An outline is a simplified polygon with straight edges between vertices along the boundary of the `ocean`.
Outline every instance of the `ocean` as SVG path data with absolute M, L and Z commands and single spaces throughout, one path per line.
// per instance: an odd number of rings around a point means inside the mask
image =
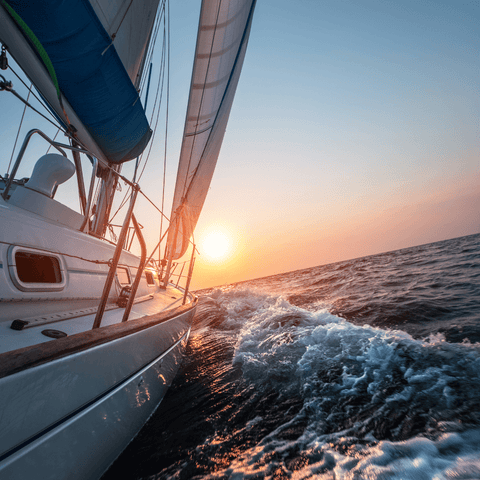
M 102 480 L 125 479 L 329 479 L 409 480 L 480 479 L 480 234 L 473 235 L 268 277 L 198 292 L 200 301 L 184 364 L 158 410 L 105 475 Z

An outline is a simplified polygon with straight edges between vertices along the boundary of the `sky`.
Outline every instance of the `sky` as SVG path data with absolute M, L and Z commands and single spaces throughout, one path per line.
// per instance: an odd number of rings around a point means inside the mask
M 278 1 L 258 0 L 244 67 L 211 188 L 197 230 L 197 238 L 214 223 L 230 230 L 237 245 L 228 259 L 214 263 L 200 254 L 196 266 L 196 287 L 210 286 L 295 270 L 480 232 L 480 97 L 479 92 L 480 52 L 480 3 L 464 1 Z
M 479 88 L 480 60 L 480 1 L 438 1 L 258 0 L 245 61 L 213 181 L 195 235 L 199 251 L 191 288 L 198 289 L 300 269 L 480 232 L 480 99 Z M 165 213 L 169 215 L 187 103 L 199 10 L 199 0 L 171 0 L 171 65 Z M 141 188 L 159 205 L 161 201 L 163 134 L 159 131 Z M 223 258 L 211 259 L 202 246 L 207 233 L 223 231 L 230 245 Z M 158 239 L 157 214 L 144 202 L 137 211 L 151 249 Z M 2 135 L 12 137 L 11 119 L 1 118 Z

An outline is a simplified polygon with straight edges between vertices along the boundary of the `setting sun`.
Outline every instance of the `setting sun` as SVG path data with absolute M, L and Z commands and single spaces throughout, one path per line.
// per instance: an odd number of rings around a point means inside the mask
M 207 256 L 212 259 L 217 260 L 221 259 L 227 256 L 231 249 L 231 242 L 229 238 L 225 233 L 221 231 L 216 230 L 208 233 L 204 238 L 201 245 L 201 251 Z

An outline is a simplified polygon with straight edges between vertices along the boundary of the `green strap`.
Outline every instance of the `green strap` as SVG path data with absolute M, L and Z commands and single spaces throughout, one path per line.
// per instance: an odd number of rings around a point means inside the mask
M 2 3 L 12 17 L 24 33 L 34 46 L 48 71 L 56 89 L 57 93 L 59 99 L 61 99 L 61 94 L 56 75 L 53 65 L 47 53 L 42 45 L 31 29 L 28 26 L 22 19 L 5 0 L 1 0 Z

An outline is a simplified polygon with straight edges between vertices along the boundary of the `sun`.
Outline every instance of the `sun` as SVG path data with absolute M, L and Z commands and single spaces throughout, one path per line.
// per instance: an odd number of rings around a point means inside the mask
M 225 258 L 229 253 L 231 249 L 231 242 L 228 235 L 223 232 L 218 230 L 214 230 L 206 234 L 202 242 L 201 246 L 201 250 L 205 255 L 211 259 L 215 260 L 219 260 Z

